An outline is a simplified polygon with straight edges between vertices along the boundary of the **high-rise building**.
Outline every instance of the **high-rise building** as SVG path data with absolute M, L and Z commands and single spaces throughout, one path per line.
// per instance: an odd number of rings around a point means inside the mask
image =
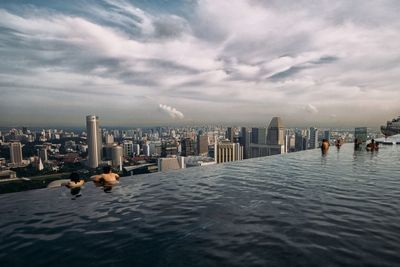
M 183 138 L 181 142 L 181 156 L 191 156 L 195 155 L 194 148 L 194 144 L 192 139 L 190 138 Z
M 208 135 L 205 135 L 199 134 L 197 138 L 197 154 L 202 156 L 206 156 L 208 153 L 208 143 L 209 145 L 208 139 Z
M 124 157 L 132 157 L 134 152 L 133 149 L 134 151 L 134 145 L 132 141 L 125 140 L 123 143 L 123 153 Z
M 254 144 L 257 144 L 258 140 L 258 128 L 252 128 L 251 134 L 251 138 L 250 142 Z
M 233 161 L 242 160 L 243 158 L 243 147 L 238 143 L 232 143 L 228 141 L 219 141 L 215 146 L 214 156 L 216 160 L 217 163 L 221 163 Z
M 102 135 L 103 137 L 102 133 L 102 129 L 98 126 L 97 133 L 97 138 L 98 154 L 98 158 L 100 163 L 103 158 L 103 148 Z
M 42 171 L 44 168 L 44 166 L 41 158 L 39 157 L 37 157 L 36 160 L 36 168 L 38 171 Z
M 39 152 L 39 156 L 42 162 L 46 163 L 48 160 L 48 158 L 47 147 L 42 147 Z
M 282 121 L 280 117 L 273 117 L 268 127 L 267 142 L 267 146 L 268 144 L 269 151 L 268 155 L 273 155 L 285 153 L 285 129 Z
M 262 145 L 266 144 L 266 140 L 267 130 L 266 128 L 252 128 L 252 134 L 251 143 Z
M 106 145 L 113 144 L 114 142 L 114 136 L 112 134 L 108 133 L 105 138 L 105 141 Z
M 91 168 L 97 168 L 101 159 L 101 132 L 99 128 L 99 124 L 98 117 L 94 115 L 89 115 L 87 116 L 86 117 L 87 137 L 88 151 L 88 166 Z
M 366 143 L 367 139 L 367 127 L 359 127 L 355 128 L 355 139 L 357 139 L 357 143 Z
M 120 146 L 113 146 L 111 152 L 112 150 L 112 165 L 113 167 L 117 167 L 121 165 L 122 165 L 123 152 L 123 148 Z
M 262 144 L 266 144 L 267 128 L 258 128 L 258 139 L 257 144 L 264 145 Z
M 176 155 L 178 150 L 178 146 L 177 146 L 176 142 L 165 141 L 161 143 L 161 157 L 166 157 L 174 155 Z
M 244 159 L 248 159 L 251 158 L 250 149 L 250 141 L 251 143 L 250 136 L 251 138 L 248 128 L 244 127 L 242 127 L 241 130 L 241 136 L 240 143 L 243 148 L 243 157 Z
M 143 151 L 143 155 L 149 157 L 151 155 L 150 150 L 150 145 L 148 144 L 143 144 L 142 147 Z
M 304 136 L 303 136 L 301 132 L 296 131 L 295 134 L 295 151 L 299 151 L 306 150 L 307 148 L 307 138 Z
M 235 152 L 234 159 L 235 161 L 239 160 L 243 160 L 243 146 L 240 145 L 240 143 L 234 143 L 234 148 Z
M 138 144 L 133 144 L 133 152 L 135 156 L 139 156 L 140 154 L 140 145 Z
M 10 159 L 11 163 L 19 165 L 22 164 L 23 157 L 22 154 L 22 146 L 20 142 L 14 142 L 10 143 Z
M 104 152 L 104 160 L 112 160 L 112 148 L 117 145 L 115 144 L 108 144 L 103 148 Z
M 226 137 L 230 142 L 234 142 L 235 134 L 235 132 L 233 128 L 232 127 L 228 127 L 226 133 Z
M 154 156 L 154 155 L 156 156 L 160 156 L 162 152 L 162 142 L 160 141 L 153 141 L 147 144 L 149 144 L 149 155 Z
M 284 145 L 285 131 L 285 129 L 282 121 L 280 117 L 273 117 L 268 127 L 267 142 L 268 145 Z
M 323 139 L 325 139 L 329 141 L 330 141 L 331 137 L 331 135 L 330 130 L 324 130 L 323 133 Z
M 311 127 L 310 130 L 310 135 L 309 148 L 312 149 L 318 148 L 318 129 L 317 129 L 313 127 Z
M 295 152 L 295 135 L 290 133 L 289 134 L 288 130 L 285 136 L 285 153 Z

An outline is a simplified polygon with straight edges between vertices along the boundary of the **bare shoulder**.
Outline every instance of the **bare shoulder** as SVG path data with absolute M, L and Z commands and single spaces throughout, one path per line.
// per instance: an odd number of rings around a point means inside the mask
M 84 180 L 81 180 L 77 183 L 73 182 L 69 182 L 66 186 L 66 187 L 71 188 L 76 188 L 80 187 L 85 183 Z
M 99 181 L 102 176 L 100 175 L 94 175 L 89 178 L 94 181 Z

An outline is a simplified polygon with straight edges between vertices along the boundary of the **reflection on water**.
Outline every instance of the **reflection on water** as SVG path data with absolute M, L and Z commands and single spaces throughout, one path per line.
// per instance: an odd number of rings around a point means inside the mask
M 73 197 L 72 198 L 73 200 L 76 199 L 76 198 L 81 196 L 81 187 L 78 187 L 74 188 L 70 188 L 70 192 Z
M 111 193 L 111 192 L 113 188 L 114 187 L 120 183 L 118 182 L 111 182 L 113 183 L 101 181 L 99 182 L 93 181 L 93 184 L 97 187 L 104 191 L 106 193 Z
M 355 151 L 353 145 L 343 145 L 339 151 L 333 146 L 324 156 L 319 149 L 303 152 L 172 172 L 122 178 L 119 185 L 111 188 L 111 194 L 104 194 L 105 186 L 96 187 L 91 183 L 86 184 L 78 201 L 71 201 L 71 196 L 65 188 L 38 190 L 0 196 L 0 266 L 7 266 L 189 266 L 397 266 L 400 261 L 400 184 L 398 176 L 399 147 L 381 147 L 378 153 L 372 153 L 365 150 Z

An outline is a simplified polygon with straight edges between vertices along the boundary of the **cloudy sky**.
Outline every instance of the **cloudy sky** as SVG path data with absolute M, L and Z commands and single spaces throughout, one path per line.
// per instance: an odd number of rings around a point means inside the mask
M 98 114 L 103 125 L 201 124 L 212 123 L 257 125 L 268 124 L 272 116 L 281 116 L 287 126 L 349 126 L 364 125 L 376 127 L 400 113 L 400 2 L 396 0 L 338 0 L 334 1 L 286 0 L 157 0 L 118 1 L 110 0 L 31 1 L 1 0 L 0 8 L 0 126 L 17 125 L 84 125 L 86 114 Z

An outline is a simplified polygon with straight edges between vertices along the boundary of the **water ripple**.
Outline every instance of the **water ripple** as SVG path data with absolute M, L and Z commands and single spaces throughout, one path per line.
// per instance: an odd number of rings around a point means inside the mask
M 398 176 L 399 147 L 382 147 L 378 153 L 369 153 L 365 151 L 353 151 L 350 145 L 338 150 L 332 148 L 324 158 L 318 150 L 224 164 L 202 168 L 195 168 L 169 173 L 160 173 L 126 178 L 108 194 L 87 183 L 80 198 L 72 200 L 66 188 L 40 190 L 0 196 L 0 266 L 42 266 L 46 265 L 67 266 L 81 265 L 90 266 L 395 266 L 400 264 L 400 184 Z

